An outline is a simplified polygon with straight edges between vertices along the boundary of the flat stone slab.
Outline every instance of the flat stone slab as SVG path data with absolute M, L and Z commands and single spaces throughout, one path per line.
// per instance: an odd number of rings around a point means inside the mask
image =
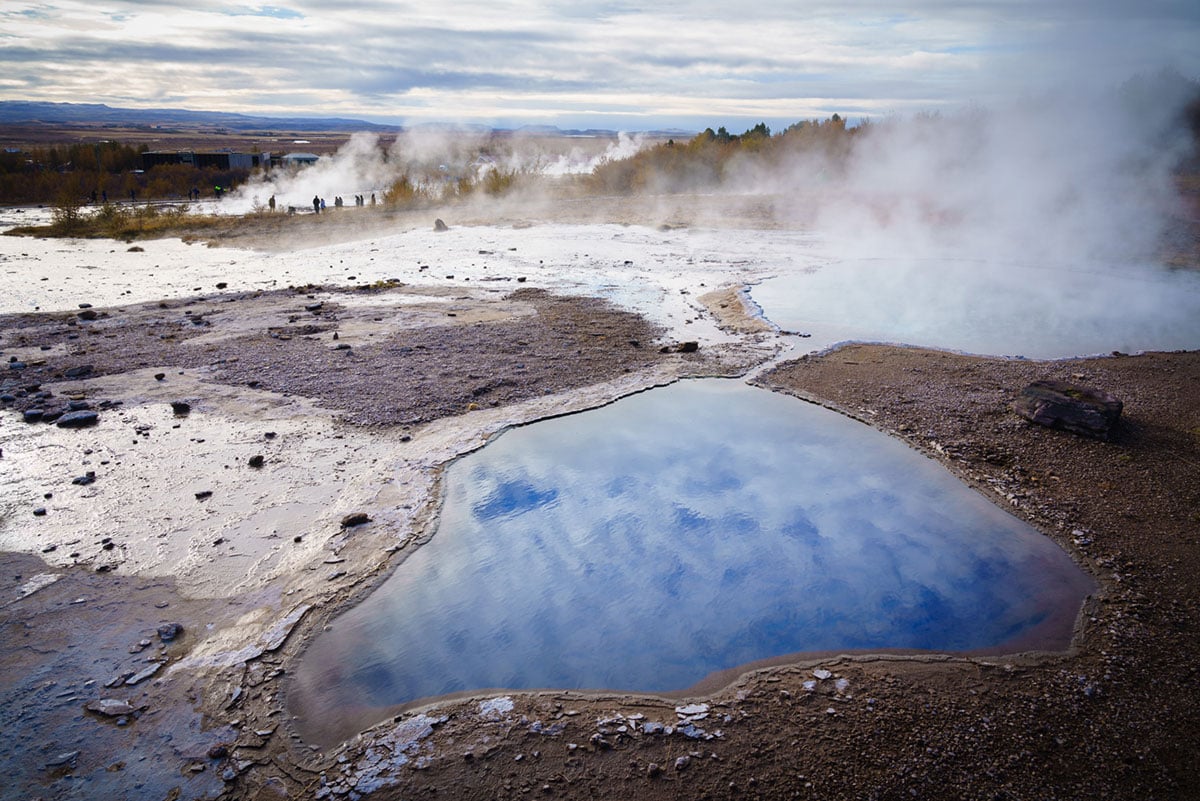
M 1056 380 L 1039 380 L 1025 387 L 1012 405 L 1012 409 L 1022 417 L 1037 424 L 1103 440 L 1110 440 L 1124 406 L 1121 401 L 1098 389 Z

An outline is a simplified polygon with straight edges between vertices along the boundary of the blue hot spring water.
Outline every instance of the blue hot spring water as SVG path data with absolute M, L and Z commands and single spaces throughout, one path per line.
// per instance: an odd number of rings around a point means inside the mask
M 1065 647 L 1091 580 L 1049 539 L 971 490 L 937 464 L 867 426 L 791 397 L 716 379 L 684 382 L 624 399 L 604 408 L 517 428 L 449 466 L 441 520 L 431 540 L 412 554 L 380 588 L 314 640 L 295 672 L 288 700 L 312 740 L 332 731 L 343 737 L 413 700 L 479 689 L 586 688 L 655 692 L 684 690 L 714 673 L 797 652 L 887 648 L 962 651 L 1009 647 Z

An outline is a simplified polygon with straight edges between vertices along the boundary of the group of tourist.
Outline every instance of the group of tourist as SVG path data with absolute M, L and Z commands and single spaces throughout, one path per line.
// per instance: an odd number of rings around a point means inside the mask
M 326 200 L 318 195 L 315 195 L 312 201 L 314 213 L 318 214 L 326 209 Z M 354 195 L 355 206 L 364 206 L 368 205 L 368 201 L 366 195 Z M 343 196 L 335 196 L 334 203 L 334 208 L 339 208 L 345 205 Z M 369 205 L 375 206 L 378 201 L 374 192 L 369 196 Z M 275 209 L 275 199 L 273 195 L 268 203 L 272 211 Z

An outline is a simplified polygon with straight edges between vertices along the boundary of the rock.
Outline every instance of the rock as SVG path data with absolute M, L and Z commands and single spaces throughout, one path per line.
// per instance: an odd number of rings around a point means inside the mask
M 699 347 L 699 343 L 695 341 L 687 341 L 679 344 L 677 350 L 680 353 L 693 353 L 698 351 Z
M 821 668 L 817 668 L 812 671 L 813 676 L 820 680 L 826 680 L 832 677 L 832 674 L 829 670 Z
M 22 418 L 25 423 L 36 423 L 41 421 L 45 411 L 37 407 L 32 409 L 28 409 L 23 412 Z
M 354 512 L 343 517 L 340 524 L 342 528 L 347 528 L 362 525 L 370 521 L 370 517 L 364 512 Z
M 265 461 L 264 455 L 258 454 L 251 457 L 248 462 L 249 466 L 253 468 L 261 468 Z
M 67 378 L 82 378 L 92 373 L 94 368 L 90 363 L 69 368 L 62 374 Z
M 157 633 L 161 641 L 165 643 L 175 640 L 183 631 L 183 626 L 176 622 L 171 622 L 158 627 Z
M 62 415 L 57 419 L 56 424 L 58 428 L 80 428 L 97 425 L 99 416 L 97 412 L 90 410 L 80 410 L 78 411 L 72 411 Z
M 213 496 L 213 492 L 210 490 L 205 490 L 203 491 L 199 491 L 194 493 L 196 500 L 205 500 Z
M 681 771 L 688 767 L 691 761 L 689 756 L 685 755 L 677 758 L 674 762 L 676 771 Z
M 687 717 L 696 717 L 707 714 L 709 710 L 709 705 L 701 703 L 695 703 L 687 705 L 675 707 L 675 711 L 678 716 L 682 718 Z
M 155 380 L 157 381 L 161 381 L 165 379 L 165 373 L 159 372 L 154 375 Z
M 77 317 L 82 320 L 89 321 L 94 320 L 98 317 L 98 313 L 94 310 L 90 308 L 78 312 Z
M 433 230 L 436 232 L 443 232 L 449 230 L 448 226 L 444 222 L 444 221 L 439 218 L 435 220 Z
M 227 757 L 229 753 L 228 748 L 225 744 L 218 744 L 209 748 L 206 755 L 211 759 L 222 759 Z
M 73 765 L 80 752 L 78 751 L 71 751 L 58 754 L 50 759 L 44 764 L 49 768 L 59 767 Z
M 1011 407 L 1018 415 L 1037 424 L 1098 439 L 1110 440 L 1123 408 L 1123 402 L 1098 389 L 1056 380 L 1042 380 L 1034 382 L 1023 389 Z
M 94 471 L 88 471 L 85 475 L 76 477 L 72 481 L 72 485 L 86 486 L 94 483 L 96 477 Z
M 660 766 L 656 763 L 650 763 L 647 768 L 647 775 L 651 778 L 657 777 L 661 774 L 662 770 Z
M 127 678 L 123 683 L 129 686 L 135 685 L 153 676 L 163 667 L 163 663 L 154 663 L 141 671 Z
M 124 701 L 116 699 L 99 699 L 87 703 L 84 709 L 102 715 L 112 717 L 122 716 L 131 714 L 134 710 L 128 701 Z
M 227 282 L 218 282 L 215 286 L 218 290 L 222 290 L 226 288 L 228 286 Z
M 317 302 L 308 304 L 304 307 L 306 311 L 313 312 L 320 311 L 323 307 L 323 302 Z
M 33 509 L 33 516 L 45 516 L 47 513 L 47 509 L 44 507 L 37 507 Z
M 68 411 L 82 411 L 91 409 L 91 404 L 85 400 L 71 400 L 68 404 Z
M 174 413 L 178 416 L 185 416 L 189 414 L 191 410 L 191 404 L 185 401 L 178 400 L 176 401 L 171 401 L 170 404 Z

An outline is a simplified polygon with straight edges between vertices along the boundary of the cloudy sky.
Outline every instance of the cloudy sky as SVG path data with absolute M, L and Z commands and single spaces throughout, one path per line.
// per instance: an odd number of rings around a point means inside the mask
M 849 118 L 935 109 L 1053 86 L 1116 83 L 1134 73 L 1172 67 L 1191 79 L 1200 76 L 1200 6 L 1195 0 L 914 0 L 902 5 L 869 0 L 758 0 L 752 3 L 594 0 L 508 1 L 282 0 L 276 5 L 198 0 L 5 0 L 0 7 L 0 99 L 103 103 L 126 107 L 168 107 L 285 116 L 342 116 L 398 123 L 471 122 L 624 128 L 739 126 L 763 119 L 774 126 L 838 112 Z

